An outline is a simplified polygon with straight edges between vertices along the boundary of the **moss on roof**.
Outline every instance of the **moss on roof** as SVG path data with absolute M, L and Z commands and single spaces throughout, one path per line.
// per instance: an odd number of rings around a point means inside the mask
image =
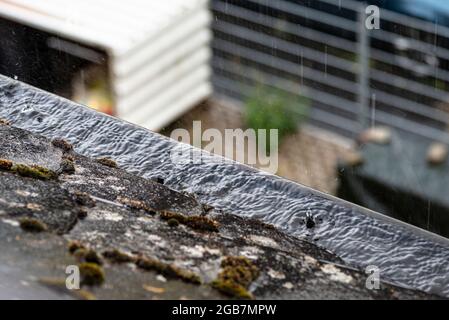
M 159 183 L 134 175 L 112 165 L 106 165 L 75 153 L 72 148 L 61 140 L 50 140 L 12 126 L 0 126 L 0 226 L 2 254 L 0 260 L 3 270 L 9 270 L 9 274 L 0 273 L 0 280 L 15 288 L 17 295 L 26 294 L 31 287 L 42 288 L 43 282 L 27 280 L 28 287 L 21 287 L 21 278 L 28 279 L 31 273 L 35 279 L 65 279 L 67 266 L 78 265 L 82 276 L 82 290 L 99 299 L 142 298 L 198 299 L 211 298 L 253 298 L 262 299 L 347 298 L 354 299 L 430 298 L 434 297 L 420 292 L 382 284 L 382 290 L 368 290 L 365 286 L 366 276 L 363 272 L 347 268 L 339 257 L 309 242 L 292 237 L 270 225 L 210 209 L 192 197 L 175 191 Z M 56 294 L 79 298 L 60 286 L 46 285 Z M 63 170 L 55 174 L 52 168 L 59 168 L 68 158 L 76 170 Z M 3 137 L 15 137 L 14 149 Z M 344 276 L 333 276 L 320 270 L 330 270 Z M 17 158 L 24 167 L 17 170 Z M 144 290 L 149 287 L 161 288 L 157 290 Z M 41 299 L 47 297 L 42 289 Z M 17 281 L 10 276 L 13 272 Z

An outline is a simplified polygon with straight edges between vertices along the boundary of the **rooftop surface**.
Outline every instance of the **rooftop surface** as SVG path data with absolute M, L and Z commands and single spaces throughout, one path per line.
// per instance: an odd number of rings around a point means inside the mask
M 160 183 L 134 175 L 116 167 L 116 163 L 109 159 L 91 159 L 75 153 L 69 144 L 59 139 L 52 140 L 3 123 L 0 127 L 0 228 L 2 253 L 0 257 L 0 298 L 21 298 L 144 299 L 161 298 L 182 299 L 236 298 L 389 299 L 432 298 L 434 296 L 382 283 L 381 290 L 370 290 L 365 287 L 366 274 L 345 266 L 340 258 L 312 243 L 289 236 L 274 227 L 255 220 L 243 218 L 211 208 L 198 202 L 194 196 L 174 191 Z M 69 291 L 65 287 L 65 270 L 68 265 L 79 265 L 82 272 L 82 290 Z M 86 262 L 104 275 L 92 283 L 92 275 L 83 273 Z M 234 280 L 233 272 L 239 274 Z
M 165 182 L 163 187 L 172 189 L 175 194 L 191 194 L 196 202 L 209 205 L 215 208 L 211 215 L 222 212 L 235 215 L 236 219 L 254 218 L 276 226 L 284 236 L 308 244 L 325 252 L 332 252 L 350 266 L 358 270 L 364 270 L 367 265 L 377 265 L 381 271 L 381 279 L 443 296 L 449 296 L 449 284 L 448 273 L 449 245 L 447 239 L 297 184 L 203 152 L 201 163 L 186 162 L 174 163 L 170 158 L 170 153 L 181 145 L 175 141 L 121 120 L 100 114 L 88 108 L 4 77 L 0 77 L 0 118 L 6 119 L 15 127 L 48 139 L 63 138 L 70 142 L 78 154 L 94 159 L 108 157 L 113 159 L 132 176 L 137 178 Z M 49 152 L 40 163 L 49 169 L 56 170 L 58 155 L 51 157 Z M 307 211 L 311 212 L 316 223 L 310 230 L 304 222 Z M 190 155 L 201 151 L 184 145 L 189 148 Z M 242 225 L 241 235 L 248 234 Z M 117 190 L 112 194 L 119 195 Z

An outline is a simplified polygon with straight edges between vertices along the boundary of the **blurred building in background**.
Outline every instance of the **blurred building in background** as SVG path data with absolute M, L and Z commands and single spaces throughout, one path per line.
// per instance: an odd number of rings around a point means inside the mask
M 308 97 L 312 104 L 310 121 L 315 125 L 349 137 L 356 137 L 363 129 L 378 125 L 385 125 L 403 131 L 412 132 L 430 139 L 449 141 L 447 131 L 448 114 L 446 105 L 449 101 L 449 25 L 432 23 L 445 12 L 439 10 L 446 2 L 446 13 L 449 18 L 449 3 L 443 0 L 370 1 L 381 6 L 379 30 L 368 30 L 365 25 L 367 2 L 347 0 L 319 0 L 315 1 L 293 0 L 268 1 L 264 0 L 213 0 L 212 9 L 216 18 L 213 25 L 214 35 L 213 83 L 216 93 L 242 101 L 252 92 L 254 85 L 260 83 Z M 422 15 L 413 16 L 414 11 L 425 8 L 430 21 L 421 20 Z
M 135 0 L 126 1 L 86 0 L 82 1 L 54 0 L 0 0 L 1 33 L 0 72 L 154 130 L 160 129 L 212 94 L 225 98 L 234 102 L 243 102 L 260 84 L 309 98 L 312 106 L 309 121 L 313 125 L 352 138 L 365 128 L 375 125 L 385 125 L 436 140 L 449 141 L 446 131 L 449 97 L 449 5 L 440 0 L 387 1 L 377 0 L 367 1 L 381 7 L 381 30 L 365 30 L 366 2 L 349 0 L 279 0 L 275 1 L 257 0 L 170 0 L 162 2 Z
M 139 0 L 121 1 L 91 0 L 87 1 L 51 0 L 1 0 L 0 5 L 0 35 L 2 43 L 0 54 L 0 72 L 105 112 L 154 130 L 159 129 L 206 98 L 211 94 L 210 78 L 210 15 L 207 0 L 191 0 L 143 1 Z

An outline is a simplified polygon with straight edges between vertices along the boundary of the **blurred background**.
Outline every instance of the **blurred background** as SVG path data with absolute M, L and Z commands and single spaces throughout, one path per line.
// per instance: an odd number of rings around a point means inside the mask
M 449 182 L 448 144 L 449 80 L 449 1 L 443 0 L 209 0 L 124 1 L 90 0 L 0 0 L 0 73 L 166 135 L 176 128 L 192 129 L 193 120 L 202 120 L 202 129 L 215 128 L 220 130 L 237 128 L 280 129 L 278 175 L 449 237 L 449 198 L 446 193 Z M 367 28 L 368 4 L 380 7 L 380 29 Z

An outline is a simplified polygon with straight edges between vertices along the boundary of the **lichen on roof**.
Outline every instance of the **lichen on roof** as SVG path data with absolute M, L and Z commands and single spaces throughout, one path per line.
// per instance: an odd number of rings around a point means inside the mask
M 366 273 L 346 267 L 340 258 L 312 243 L 289 236 L 271 225 L 212 209 L 210 205 L 200 203 L 193 197 L 173 190 L 159 183 L 137 176 L 119 168 L 77 154 L 69 144 L 60 139 L 49 140 L 43 137 L 15 127 L 1 125 L 0 130 L 0 228 L 2 253 L 0 257 L 1 270 L 8 270 L 9 274 L 0 273 L 0 282 L 12 284 L 18 295 L 25 295 L 31 287 L 46 288 L 60 297 L 110 299 L 206 299 L 250 298 L 265 299 L 352 298 L 350 299 L 433 298 L 430 295 L 385 284 L 376 292 L 365 287 Z M 66 279 L 65 268 L 70 265 L 78 266 L 82 277 L 82 295 L 75 295 L 57 284 L 62 281 L 39 281 L 39 279 Z M 67 161 L 74 165 L 74 170 L 58 170 L 68 165 Z M 11 273 L 17 274 L 17 281 L 12 281 Z M 27 287 L 22 287 L 21 280 L 27 283 Z M 14 147 L 10 139 L 15 139 Z

